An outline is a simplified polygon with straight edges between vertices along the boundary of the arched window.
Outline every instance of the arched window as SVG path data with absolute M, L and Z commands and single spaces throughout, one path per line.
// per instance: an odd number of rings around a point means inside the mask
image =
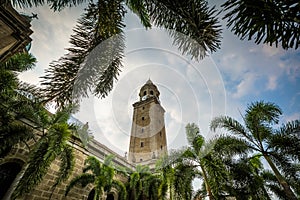
M 92 189 L 89 194 L 88 197 L 88 199 L 86 200 L 94 200 L 95 194 L 95 189 Z
M 0 166 L 0 199 L 3 199 L 4 196 L 11 186 L 11 185 L 21 170 L 22 168 L 22 164 L 15 162 L 8 162 L 1 165 Z
M 106 200 L 114 200 L 114 195 L 111 193 L 110 192 L 107 196 Z
M 154 95 L 154 93 L 151 89 L 150 94 L 150 95 Z
M 147 95 L 147 91 L 144 91 L 143 95 Z

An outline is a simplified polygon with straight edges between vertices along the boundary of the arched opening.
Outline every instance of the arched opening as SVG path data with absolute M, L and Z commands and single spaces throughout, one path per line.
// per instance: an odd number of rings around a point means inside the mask
M 92 189 L 89 194 L 88 197 L 88 199 L 86 200 L 94 200 L 95 193 L 95 189 Z
M 8 162 L 1 165 L 0 166 L 0 199 L 3 199 L 4 196 L 11 186 L 11 185 L 21 170 L 22 168 L 22 164 L 15 162 Z
M 148 94 L 147 93 L 145 90 L 143 94 L 144 96 Z
M 114 200 L 114 195 L 111 193 L 110 192 L 107 196 L 106 200 Z
M 151 89 L 150 94 L 150 95 L 154 95 L 154 93 Z

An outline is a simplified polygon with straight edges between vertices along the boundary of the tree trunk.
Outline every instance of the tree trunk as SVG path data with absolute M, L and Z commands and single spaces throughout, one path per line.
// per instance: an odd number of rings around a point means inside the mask
M 200 167 L 203 173 L 203 177 L 206 189 L 208 194 L 209 200 L 214 200 L 214 197 L 213 197 L 211 189 L 208 182 L 208 178 L 205 170 L 203 166 L 200 164 Z
M 297 198 L 291 189 L 288 183 L 287 183 L 285 179 L 280 173 L 276 166 L 275 166 L 273 162 L 268 155 L 264 154 L 263 155 L 264 157 L 270 166 L 274 173 L 277 179 L 283 188 L 285 193 L 289 200 L 297 200 Z

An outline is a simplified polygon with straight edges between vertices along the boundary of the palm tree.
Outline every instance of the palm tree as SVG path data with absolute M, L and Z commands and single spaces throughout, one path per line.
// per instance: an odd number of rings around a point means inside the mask
M 299 132 L 300 127 L 298 121 L 286 124 L 278 131 L 274 130 L 271 125 L 279 122 L 279 117 L 282 113 L 279 107 L 272 103 L 267 103 L 260 101 L 251 104 L 246 110 L 245 116 L 243 117 L 245 126 L 244 126 L 236 120 L 230 117 L 226 116 L 217 117 L 213 119 L 210 126 L 212 130 L 216 131 L 216 128 L 223 128 L 230 132 L 233 136 L 229 135 L 227 138 L 229 142 L 226 144 L 230 147 L 236 145 L 244 146 L 245 150 L 249 151 L 253 151 L 262 155 L 262 156 L 268 163 L 284 191 L 287 198 L 293 200 L 298 199 L 291 188 L 291 187 L 284 175 L 289 175 L 296 179 L 297 177 L 294 170 L 296 166 L 292 161 L 299 161 L 299 154 L 299 137 L 295 137 Z M 291 141 L 292 146 L 287 146 L 283 147 L 280 143 L 284 144 L 289 141 Z M 290 153 L 286 155 L 282 153 L 286 152 Z M 277 150 L 281 148 L 281 152 Z
M 180 199 L 184 200 L 188 200 L 192 199 L 192 193 L 193 189 L 192 186 L 192 182 L 194 178 L 198 176 L 199 172 L 192 166 L 188 164 L 180 162 L 169 162 L 175 159 L 172 158 L 174 154 L 172 152 L 171 155 L 167 155 L 159 159 L 156 165 L 156 169 L 157 173 L 161 175 L 161 180 L 162 180 L 161 184 L 159 188 L 159 195 L 163 200 L 167 195 L 170 200 Z
M 224 190 L 228 192 L 228 196 L 234 197 L 238 200 L 250 199 L 257 200 L 271 200 L 270 196 L 267 191 L 266 188 L 265 180 L 262 174 L 264 173 L 262 164 L 260 160 L 260 155 L 255 155 L 251 157 L 240 157 L 239 159 L 235 159 L 229 158 L 224 161 L 227 168 L 229 172 L 229 177 L 228 181 L 224 183 Z
M 186 125 L 186 134 L 189 146 L 181 150 L 175 151 L 170 154 L 170 161 L 172 164 L 181 163 L 194 169 L 195 174 L 199 174 L 203 178 L 203 182 L 205 185 L 205 190 L 202 191 L 202 196 L 207 194 L 210 200 L 214 199 L 218 199 L 222 197 L 223 190 L 220 183 L 224 182 L 228 175 L 224 165 L 223 165 L 222 161 L 214 151 L 214 147 L 218 140 L 214 139 L 208 142 L 205 142 L 204 137 L 200 133 L 199 129 L 196 124 L 192 123 Z
M 69 106 L 64 109 L 51 116 L 47 115 L 42 117 L 40 121 L 36 121 L 39 126 L 43 129 L 43 135 L 37 140 L 29 154 L 28 165 L 23 175 L 17 185 L 12 195 L 12 199 L 19 197 L 33 189 L 37 185 L 42 181 L 48 170 L 52 162 L 57 158 L 61 161 L 59 172 L 54 184 L 51 189 L 53 193 L 56 186 L 60 184 L 63 181 L 67 180 L 73 169 L 74 165 L 74 160 L 73 149 L 68 143 L 71 137 L 72 133 L 79 129 L 73 124 L 68 124 L 68 120 L 71 114 L 76 110 L 74 106 Z M 38 124 L 42 122 L 42 125 Z
M 300 19 L 299 15 L 300 3 L 299 1 L 284 1 L 280 0 L 266 1 L 256 1 L 234 0 L 228 0 L 222 5 L 225 10 L 225 18 L 227 21 L 227 26 L 232 28 L 233 33 L 240 37 L 243 40 L 248 38 L 248 40 L 254 39 L 256 44 L 263 43 L 269 43 L 271 47 L 273 43 L 278 46 L 280 42 L 283 49 L 298 48 L 300 43 L 300 35 L 299 31 L 300 25 Z
M 157 190 L 153 193 L 158 193 L 158 190 L 156 185 L 151 185 L 150 182 L 154 179 L 154 175 L 153 177 L 151 172 L 149 166 L 139 165 L 137 165 L 135 169 L 136 170 L 131 170 L 128 172 L 129 176 L 127 188 L 128 192 L 129 199 L 132 200 L 142 200 L 147 198 L 151 192 L 150 190 Z
M 119 199 L 121 200 L 126 199 L 127 195 L 125 186 L 122 182 L 114 179 L 117 171 L 113 168 L 112 163 L 113 156 L 112 155 L 105 157 L 104 162 L 101 164 L 99 160 L 92 156 L 89 156 L 85 161 L 85 166 L 83 169 L 83 173 L 77 176 L 71 180 L 66 189 L 65 196 L 67 196 L 71 189 L 75 186 L 80 184 L 83 188 L 84 187 L 91 183 L 94 187 L 95 193 L 94 200 L 98 200 L 101 197 L 106 193 L 110 192 L 111 188 L 116 188 L 119 192 Z
M 27 84 L 20 82 L 17 77 L 17 73 L 25 71 L 32 68 L 35 64 L 36 60 L 31 54 L 25 53 L 17 53 L 5 62 L 0 64 L 0 125 L 0 157 L 4 157 L 10 150 L 14 145 L 20 142 L 24 143 L 28 146 L 26 142 L 34 137 L 32 128 L 24 124 L 20 119 L 26 118 L 30 120 L 34 120 L 36 111 L 43 109 L 38 98 L 35 98 L 39 95 L 37 89 Z M 31 95 L 29 99 L 29 94 Z
M 147 28 L 150 28 L 152 24 L 159 27 L 165 28 L 173 38 L 175 43 L 184 54 L 188 54 L 197 59 L 202 59 L 207 53 L 216 51 L 220 45 L 220 35 L 221 31 L 216 17 L 217 13 L 215 8 L 209 8 L 207 2 L 203 0 L 173 1 L 140 0 L 138 1 L 128 0 L 124 1 L 120 0 L 116 1 L 112 0 L 99 0 L 94 3 L 90 2 L 75 28 L 70 40 L 72 47 L 68 49 L 68 53 L 57 61 L 53 62 L 47 70 L 42 83 L 45 87 L 46 97 L 49 101 L 53 100 L 60 106 L 79 100 L 83 97 L 87 96 L 89 92 L 102 98 L 108 95 L 113 87 L 114 82 L 117 78 L 122 67 L 123 54 L 125 46 L 123 29 L 125 28 L 124 19 L 128 9 L 132 11 L 141 19 L 141 23 Z

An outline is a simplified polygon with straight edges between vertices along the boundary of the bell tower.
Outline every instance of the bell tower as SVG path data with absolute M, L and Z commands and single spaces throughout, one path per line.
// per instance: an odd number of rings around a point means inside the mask
M 159 97 L 160 93 L 157 88 L 150 79 L 141 87 L 139 94 L 139 101 L 133 104 L 134 111 L 133 112 L 133 119 L 132 124 L 128 158 L 129 162 L 135 164 L 149 165 L 151 169 L 154 166 L 156 160 L 162 156 L 167 153 L 167 146 L 165 126 L 164 119 L 164 115 L 165 111 L 160 103 Z

